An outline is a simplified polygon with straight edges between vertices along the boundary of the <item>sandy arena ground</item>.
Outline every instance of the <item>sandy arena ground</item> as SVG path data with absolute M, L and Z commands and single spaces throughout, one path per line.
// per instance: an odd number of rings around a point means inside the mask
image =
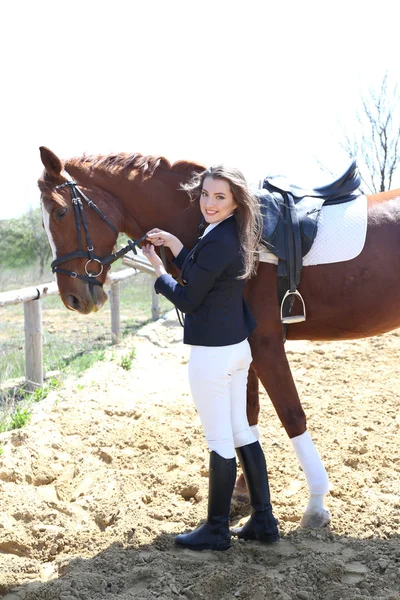
M 309 429 L 327 468 L 333 486 L 327 502 L 333 519 L 329 528 L 305 531 L 298 527 L 307 496 L 304 477 L 267 395 L 263 392 L 261 418 L 262 442 L 267 457 L 275 514 L 279 519 L 282 541 L 271 546 L 235 540 L 228 552 L 194 552 L 174 548 L 173 535 L 196 526 L 205 517 L 207 502 L 208 454 L 198 418 L 191 401 L 186 376 L 188 351 L 181 343 L 182 330 L 173 317 L 142 328 L 140 334 L 106 353 L 111 360 L 98 363 L 79 379 L 71 379 L 36 407 L 31 423 L 20 430 L 0 434 L 0 593 L 7 600 L 95 600 L 99 599 L 226 600 L 353 600 L 357 599 L 400 600 L 400 400 L 400 330 L 369 340 L 333 343 L 288 342 L 287 351 L 308 419 Z M 248 518 L 249 504 L 234 500 L 231 519 L 235 524 Z M 135 346 L 137 355 L 129 372 L 118 363 Z

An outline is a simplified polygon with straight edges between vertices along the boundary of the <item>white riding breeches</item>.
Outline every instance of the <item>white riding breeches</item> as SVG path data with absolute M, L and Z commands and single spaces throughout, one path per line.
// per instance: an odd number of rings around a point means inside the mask
M 211 347 L 197 346 L 191 346 L 189 365 L 189 382 L 194 402 L 202 424 L 210 451 L 214 451 L 224 458 L 233 458 L 235 454 L 235 448 L 253 443 L 257 440 L 248 423 L 246 411 L 247 395 L 247 381 L 249 368 L 252 358 L 249 344 L 247 339 L 235 345 Z

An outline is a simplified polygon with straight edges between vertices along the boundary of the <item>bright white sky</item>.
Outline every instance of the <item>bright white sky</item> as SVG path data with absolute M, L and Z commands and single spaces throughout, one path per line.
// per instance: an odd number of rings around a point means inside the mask
M 40 203 L 36 183 L 42 169 L 37 147 L 47 145 L 62 158 L 89 153 L 103 153 L 123 151 L 165 155 L 169 160 L 192 159 L 208 164 L 224 162 L 241 168 L 251 182 L 270 174 L 284 174 L 307 186 L 321 184 L 331 178 L 319 170 L 317 158 L 339 175 L 350 163 L 340 144 L 343 126 L 352 131 L 360 91 L 380 82 L 386 69 L 394 81 L 400 80 L 398 23 L 392 0 L 351 0 L 330 2 L 306 0 L 245 0 L 192 0 L 21 0 L 0 4 L 0 45 L 2 90 L 0 118 L 1 128 L 0 164 L 1 168 L 0 218 L 11 218 Z

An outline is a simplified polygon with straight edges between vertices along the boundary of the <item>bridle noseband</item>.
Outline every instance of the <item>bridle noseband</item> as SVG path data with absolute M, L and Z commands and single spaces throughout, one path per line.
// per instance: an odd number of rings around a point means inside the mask
M 110 268 L 111 264 L 131 250 L 137 255 L 136 247 L 147 238 L 146 234 L 137 240 L 132 239 L 128 241 L 128 245 L 117 252 L 104 257 L 100 257 L 94 253 L 94 247 L 90 237 L 88 225 L 85 214 L 83 201 L 98 214 L 101 218 L 118 236 L 119 232 L 116 228 L 94 203 L 86 196 L 65 170 L 63 174 L 67 179 L 67 181 L 55 187 L 56 190 L 69 187 L 73 206 L 78 236 L 78 250 L 64 255 L 54 260 L 51 264 L 52 272 L 68 275 L 73 278 L 78 278 L 82 280 L 93 284 L 102 286 L 103 284 L 95 279 L 102 274 L 105 266 Z M 59 268 L 59 265 L 76 258 L 86 258 L 88 259 L 85 265 L 85 271 L 86 275 L 82 275 L 70 270 Z M 95 274 L 90 273 L 88 265 L 91 263 L 98 263 L 99 267 L 99 272 Z M 86 238 L 87 248 L 85 251 L 82 245 L 82 236 L 81 225 L 82 223 Z

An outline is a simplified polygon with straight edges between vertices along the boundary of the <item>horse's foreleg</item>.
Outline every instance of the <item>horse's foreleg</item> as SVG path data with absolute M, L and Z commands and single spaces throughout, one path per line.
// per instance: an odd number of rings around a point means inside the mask
M 328 476 L 316 448 L 311 439 L 306 427 L 306 417 L 299 398 L 284 348 L 283 340 L 279 338 L 255 337 L 251 342 L 253 358 L 252 368 L 249 375 L 248 398 L 248 417 L 250 425 L 255 425 L 258 421 L 259 406 L 258 391 L 253 378 L 257 375 L 267 392 L 284 427 L 288 434 L 306 478 L 310 495 L 309 502 L 300 524 L 304 527 L 320 527 L 326 525 L 330 520 L 329 512 L 324 508 L 324 498 L 328 491 Z

